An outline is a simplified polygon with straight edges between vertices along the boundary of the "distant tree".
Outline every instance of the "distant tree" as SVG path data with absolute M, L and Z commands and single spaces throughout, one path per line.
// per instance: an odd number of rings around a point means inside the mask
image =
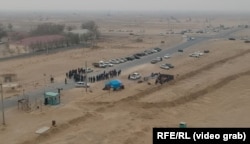
M 94 21 L 89 21 L 87 22 L 82 24 L 82 29 L 87 29 L 91 32 L 87 34 L 86 34 L 83 36 L 86 41 L 86 42 L 90 41 L 93 47 L 94 46 L 97 44 L 97 41 L 95 40 L 99 39 L 100 35 L 100 31 L 99 31 L 98 27 Z
M 73 27 L 71 26 L 67 26 L 67 30 L 70 31 L 74 30 L 73 29 Z
M 0 39 L 8 34 L 6 32 L 3 25 L 1 23 L 0 25 Z
M 42 35 L 58 34 L 62 34 L 65 26 L 64 25 L 56 24 L 48 23 L 44 23 L 39 25 L 38 24 L 37 28 L 31 31 L 31 34 L 35 36 Z
M 66 34 L 65 35 L 66 39 L 66 43 L 67 47 L 71 45 L 71 44 L 75 45 L 73 44 L 80 44 L 80 38 L 78 34 L 68 33 Z
M 16 33 L 10 35 L 11 39 L 15 41 L 17 41 L 23 39 L 25 36 L 21 34 L 16 32 Z
M 94 34 L 91 32 L 83 34 L 80 35 L 80 40 L 86 43 L 89 41 L 93 40 L 94 38 Z
M 8 27 L 9 31 L 12 31 L 13 27 L 14 26 L 10 23 L 9 22 Z
M 87 29 L 92 32 L 95 37 L 94 38 L 98 39 L 100 36 L 100 32 L 98 28 L 98 27 L 94 21 L 89 21 L 85 23 L 83 23 L 81 27 L 83 28 L 81 29 Z
M 134 41 L 139 42 L 143 42 L 143 39 L 142 38 L 138 38 Z
M 35 52 L 35 49 L 36 47 L 34 43 L 31 43 L 30 46 L 29 46 L 33 53 Z

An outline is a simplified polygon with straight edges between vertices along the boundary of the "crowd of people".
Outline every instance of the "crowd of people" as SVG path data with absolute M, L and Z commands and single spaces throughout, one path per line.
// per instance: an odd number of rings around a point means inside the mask
M 77 68 L 79 69 L 73 69 L 68 71 L 70 72 L 66 73 L 66 78 L 72 79 L 73 77 L 74 81 L 78 82 L 79 81 L 85 81 L 85 76 L 83 76 L 84 72 L 82 68 Z M 66 80 L 65 78 L 65 82 L 66 84 Z
M 88 77 L 88 81 L 91 83 L 93 83 L 97 81 L 106 80 L 114 77 L 118 77 L 121 73 L 121 70 L 119 70 L 113 69 L 115 70 L 111 70 L 107 72 L 105 71 L 102 73 L 95 75 L 97 76 L 92 76 Z
M 92 76 L 88 76 L 88 82 L 92 83 L 97 82 L 102 80 L 106 80 L 112 78 L 117 77 L 121 74 L 121 70 L 118 70 L 114 69 L 109 71 L 108 72 L 104 71 L 101 73 L 93 76 L 92 74 Z M 75 82 L 81 81 L 85 81 L 86 80 L 86 76 L 84 71 L 83 70 L 85 69 L 77 68 L 79 69 L 73 69 L 68 71 L 70 72 L 66 73 L 65 85 L 67 82 L 67 78 L 70 79 L 72 79 L 72 77 Z

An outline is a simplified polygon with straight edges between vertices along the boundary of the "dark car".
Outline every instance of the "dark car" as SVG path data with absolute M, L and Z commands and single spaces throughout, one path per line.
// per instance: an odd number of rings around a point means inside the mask
M 136 55 L 133 55 L 135 59 L 140 59 L 140 56 L 139 56 L 135 54 Z
M 146 55 L 147 55 L 154 53 L 150 50 L 145 50 L 144 53 Z
M 158 48 L 154 48 L 154 51 L 155 49 L 158 53 L 159 52 L 163 49 L 156 47 Z
M 129 61 L 133 61 L 135 58 L 133 56 L 129 56 L 124 58 Z
M 135 54 L 137 55 L 140 56 L 144 56 L 147 55 L 143 52 L 139 53 Z

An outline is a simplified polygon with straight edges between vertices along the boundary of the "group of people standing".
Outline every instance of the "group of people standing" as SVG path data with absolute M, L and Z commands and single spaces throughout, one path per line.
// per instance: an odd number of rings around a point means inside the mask
M 97 74 L 98 75 L 88 77 L 88 81 L 91 83 L 97 82 L 102 80 L 106 80 L 111 78 L 119 76 L 121 74 L 121 70 L 119 70 L 113 69 L 115 70 L 111 70 L 107 72 L 105 70 L 103 73 Z
M 118 70 L 114 69 L 112 70 L 111 70 L 107 72 L 105 71 L 101 73 L 94 76 L 88 76 L 88 82 L 92 83 L 97 82 L 102 80 L 106 80 L 111 78 L 119 76 L 121 74 L 121 70 Z M 75 82 L 81 81 L 85 81 L 86 79 L 86 75 L 83 74 L 85 74 L 84 69 L 80 68 L 77 69 L 73 69 L 66 73 L 65 84 L 67 84 L 67 79 L 72 79 L 72 77 Z

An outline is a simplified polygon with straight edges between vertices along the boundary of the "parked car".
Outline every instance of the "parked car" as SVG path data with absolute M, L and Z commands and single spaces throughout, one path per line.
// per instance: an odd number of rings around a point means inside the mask
M 136 58 L 133 56 L 129 56 L 124 58 L 128 60 L 128 61 L 132 61 Z
M 163 60 L 162 59 L 161 57 L 158 57 L 152 60 L 151 61 L 152 64 L 154 64 Z
M 106 68 L 106 64 L 105 66 L 104 61 L 100 61 L 98 62 L 93 63 L 91 64 L 95 67 L 102 68 Z
M 140 59 L 140 56 L 136 55 L 132 55 L 136 58 L 134 59 Z
M 170 54 L 167 54 L 163 56 L 165 59 L 169 59 L 171 57 Z
M 120 58 L 125 62 L 127 62 L 127 59 L 125 58 Z
M 153 53 L 157 53 L 158 51 L 154 49 L 151 49 L 152 54 Z
M 160 62 L 158 60 L 154 59 L 152 61 L 151 59 L 151 64 L 156 64 L 154 63 Z
M 154 51 L 155 49 L 158 53 L 159 52 L 163 49 L 156 47 L 158 48 L 154 48 Z
M 178 52 L 183 52 L 183 50 L 182 49 L 178 49 Z
M 119 64 L 120 62 L 119 61 L 115 59 L 111 59 L 109 62 L 112 64 Z
M 121 63 L 124 63 L 125 61 L 121 59 L 115 59 Z
M 197 54 L 201 56 L 205 54 L 199 51 L 198 51 L 193 53 Z
M 188 56 L 198 58 L 201 56 L 199 54 L 193 53 Z
M 143 52 L 139 52 L 141 53 L 137 53 L 136 55 L 141 57 L 147 55 Z
M 188 39 L 189 41 L 194 40 L 196 39 L 193 37 L 189 37 Z
M 198 51 L 196 52 L 195 52 L 189 55 L 191 57 L 196 57 L 197 58 L 205 54 L 203 53 Z
M 167 64 L 162 64 L 160 67 L 160 68 L 168 70 L 171 68 L 166 65 Z
M 173 65 L 169 63 L 164 64 L 170 68 L 174 68 L 174 65 Z
M 134 73 L 129 75 L 129 79 L 134 80 L 140 79 L 141 77 L 142 76 L 138 73 L 136 72 Z
M 104 64 L 108 67 L 114 67 L 112 66 L 114 65 L 109 62 L 104 62 Z
M 88 73 L 89 73 L 93 72 L 93 69 L 89 68 L 87 68 L 85 69 L 84 67 L 84 71 Z
M 211 51 L 208 50 L 204 50 L 204 53 L 209 53 Z
M 80 81 L 75 83 L 75 87 L 86 87 L 84 88 L 89 87 L 90 87 L 90 84 L 85 82 Z
M 150 50 L 146 50 L 144 51 L 145 55 L 148 55 L 154 53 Z

